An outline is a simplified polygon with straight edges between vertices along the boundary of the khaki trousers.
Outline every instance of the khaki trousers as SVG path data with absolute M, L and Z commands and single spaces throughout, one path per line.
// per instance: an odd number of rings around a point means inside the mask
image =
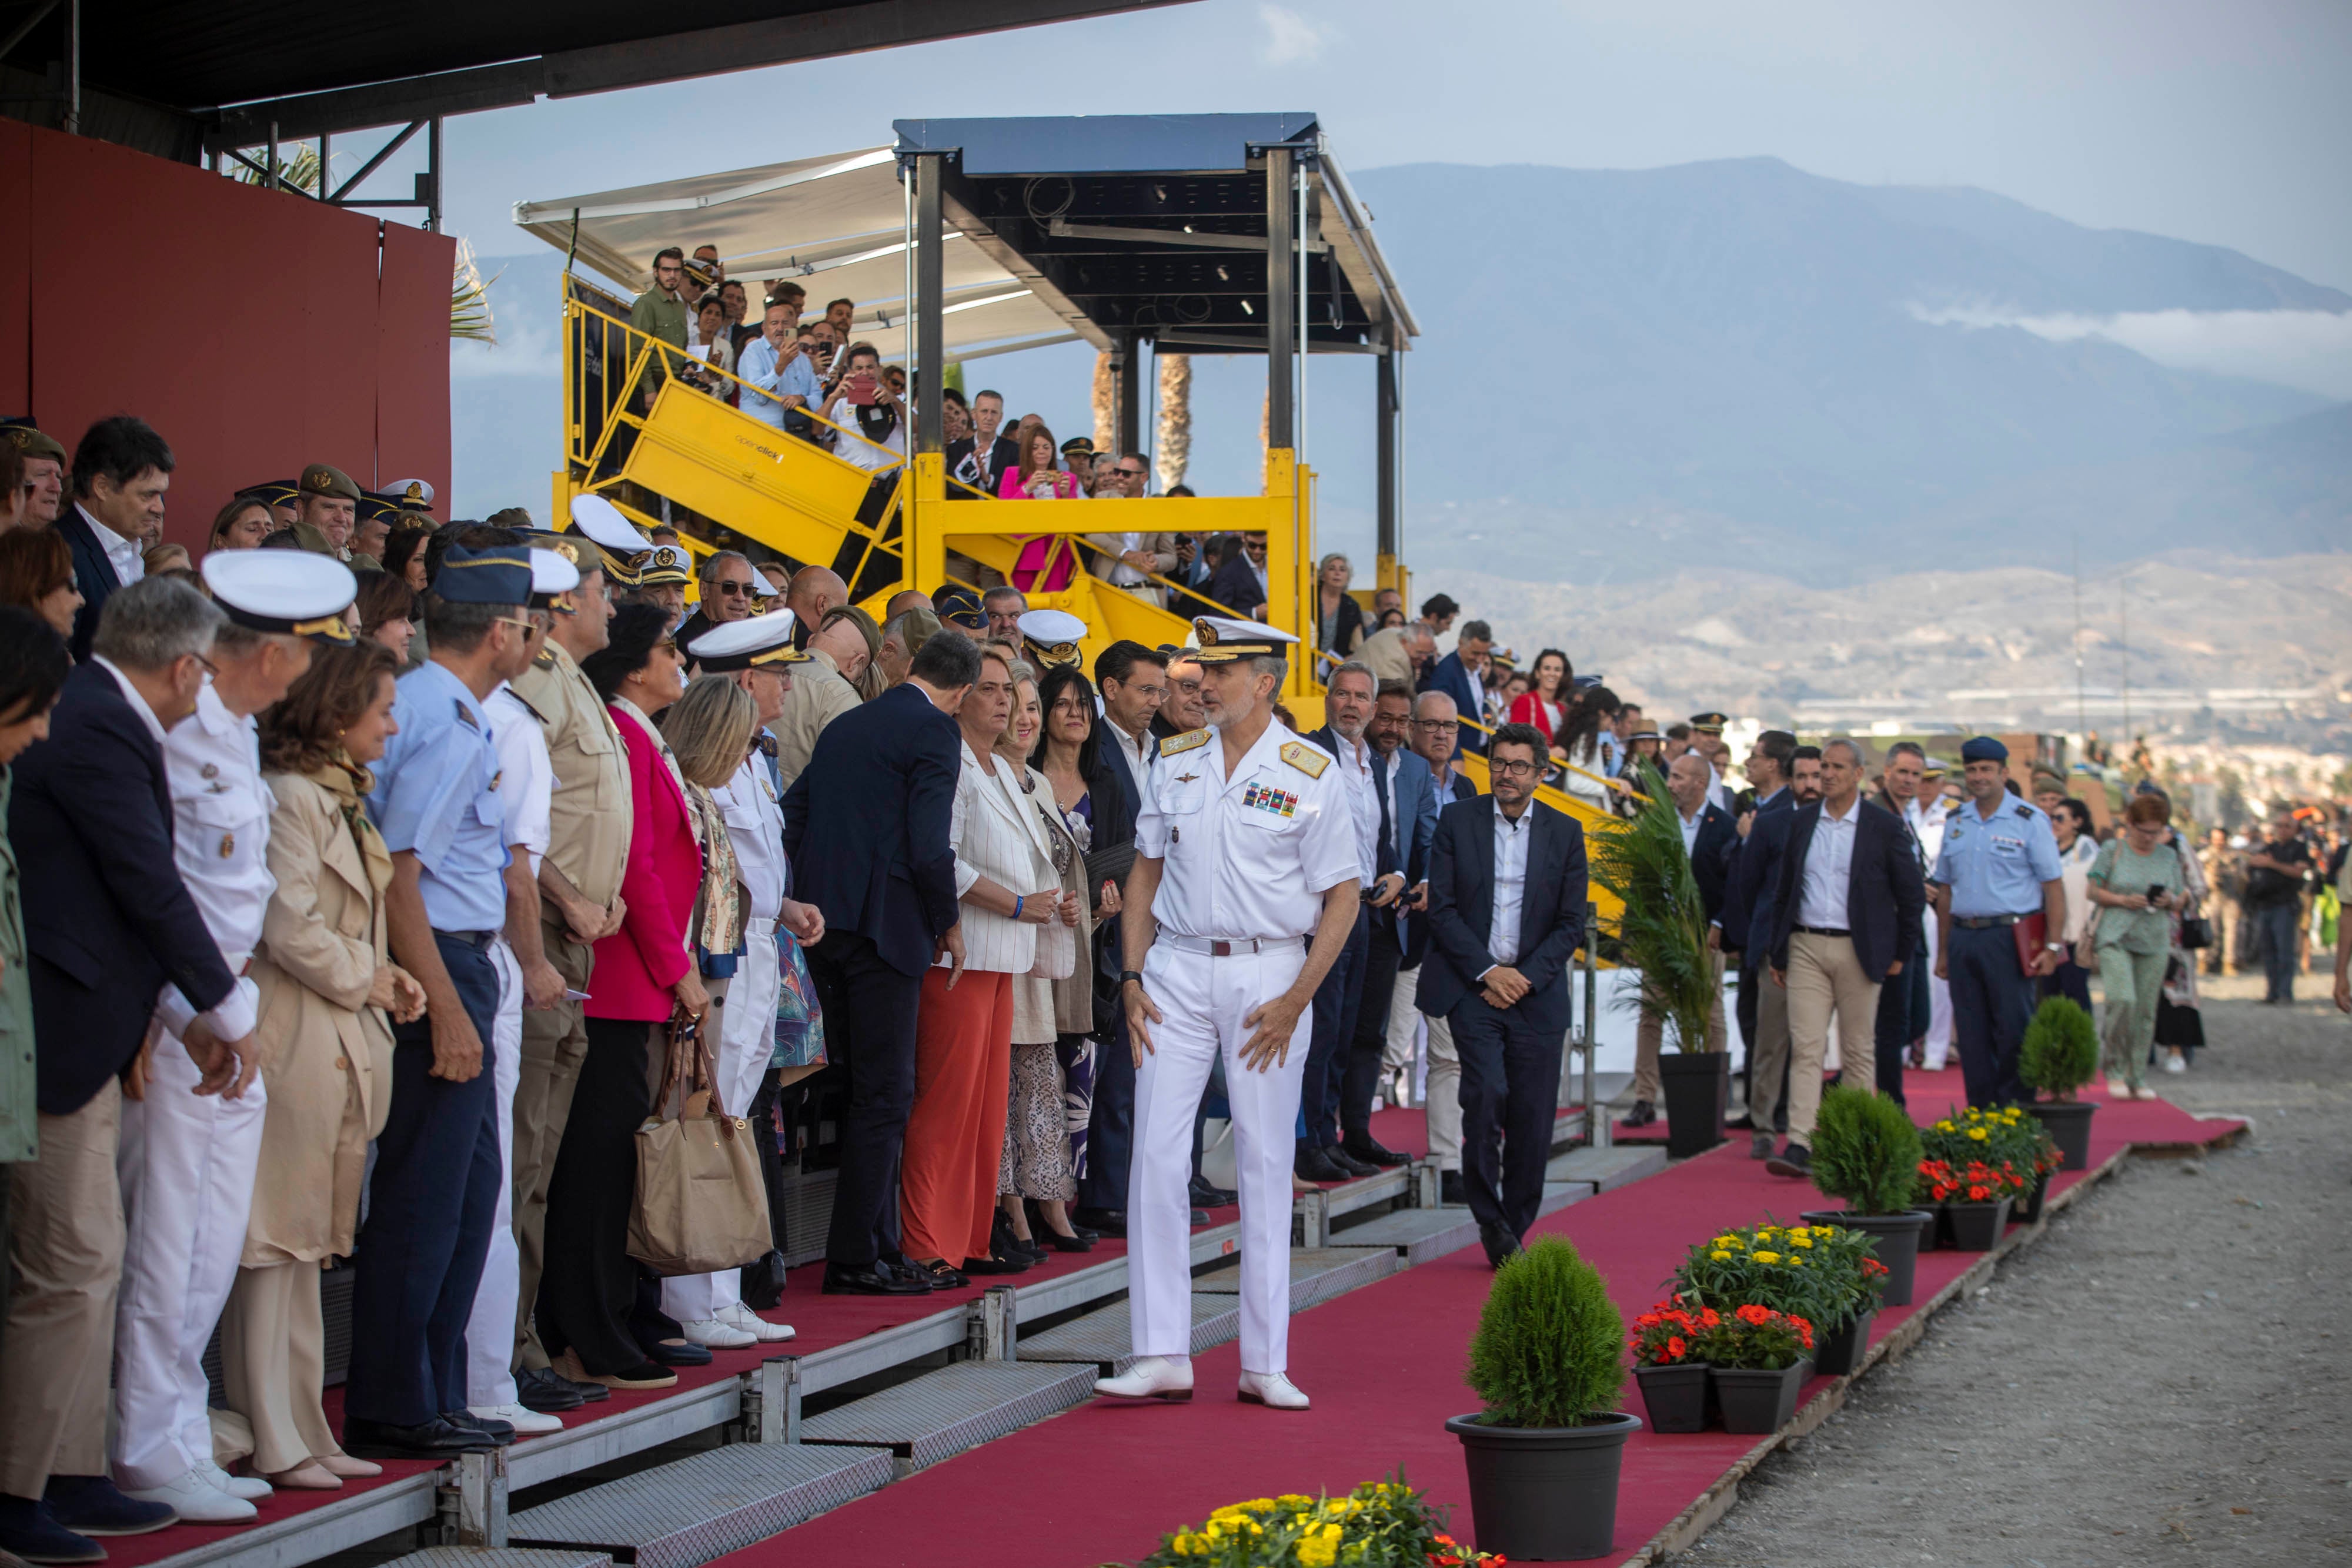
M 530 1320 L 543 1266 L 543 1238 L 548 1194 L 562 1134 L 589 1044 L 581 1003 L 562 999 L 553 1009 L 523 1011 L 520 1073 L 512 1107 L 511 1186 L 512 1224 L 520 1261 L 514 1370 L 544 1369 L 551 1364 Z M 572 942 L 561 916 L 551 915 L 541 922 L 546 958 L 563 976 L 568 990 L 587 990 L 593 967 L 593 948 Z
M 116 1168 L 121 1099 L 119 1082 L 110 1079 L 84 1107 L 68 1115 L 38 1115 L 39 1158 L 12 1166 L 10 1186 L 10 1259 L 16 1271 L 0 1344 L 0 1494 L 39 1500 L 51 1475 L 100 1475 L 106 1473 L 106 1431 L 118 1292 L 126 1230 Z
M 1460 1100 L 1462 1071 L 1448 1018 L 1437 1015 L 1423 1015 L 1427 1024 L 1426 1129 L 1429 1152 L 1443 1170 L 1459 1173 L 1462 1169 L 1463 1114 Z
M 1835 1014 L 1841 1044 L 1842 1083 L 1869 1092 L 1875 1091 L 1875 1023 L 1880 985 L 1868 979 L 1855 955 L 1852 939 L 1800 931 L 1790 933 L 1786 992 L 1790 1041 L 1789 1136 L 1791 1144 L 1810 1145 L 1822 1092 L 1831 1017 Z
M 1644 1009 L 1637 1021 L 1637 1062 L 1632 1089 L 1635 1099 L 1655 1104 L 1661 1097 L 1662 1090 L 1658 1062 L 1663 1040 L 1664 1019 Z M 1726 1018 L 1722 997 L 1723 954 L 1711 950 L 1708 955 L 1714 985 L 1713 1003 L 1706 1029 L 1706 1049 L 1712 1053 L 1727 1050 Z
M 1759 962 L 1753 977 L 1758 988 L 1756 1044 L 1748 1072 L 1747 1107 L 1754 1133 L 1770 1133 L 1788 1077 L 1791 1047 L 1788 991 L 1772 982 L 1768 966 Z
M 322 1408 L 324 1343 L 320 1292 L 321 1269 L 317 1262 L 293 1262 L 259 1268 L 240 1268 L 221 1322 L 224 1384 L 228 1407 L 245 1416 L 254 1435 L 253 1471 L 266 1477 L 296 1468 L 310 1458 L 336 1457 L 341 1453 Z

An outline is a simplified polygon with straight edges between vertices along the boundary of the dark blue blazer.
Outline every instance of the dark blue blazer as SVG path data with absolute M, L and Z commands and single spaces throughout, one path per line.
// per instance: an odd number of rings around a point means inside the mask
M 1691 862 L 1707 918 L 1711 923 L 1721 915 L 1726 901 L 1728 881 L 1735 854 L 1741 841 L 1732 817 L 1719 807 L 1709 802 L 1702 807 L 1699 828 L 1691 848 Z
M 961 762 L 960 730 L 914 684 L 905 683 L 840 716 L 826 727 L 784 800 L 784 843 L 793 869 L 796 897 L 823 910 L 828 931 L 853 932 L 872 940 L 884 961 L 905 975 L 919 977 L 933 961 L 939 937 L 960 921 L 950 826 L 954 794 Z
M 1792 816 L 1796 804 L 1792 788 L 1786 786 L 1758 808 L 1748 836 L 1738 846 L 1730 862 L 1721 915 L 1722 946 L 1728 951 L 1746 952 L 1752 932 L 1760 941 L 1769 930 L 1769 910 L 1775 889 L 1779 859 L 1784 841 L 1787 817 Z
M 1892 963 L 1909 958 L 1921 926 L 1926 895 L 1917 854 L 1903 821 L 1866 799 L 1858 801 L 1859 817 L 1847 890 L 1847 925 L 1859 963 L 1872 982 L 1883 982 Z M 1780 859 L 1768 953 L 1772 967 L 1786 970 L 1790 935 L 1801 902 L 1804 862 L 1822 812 L 1818 800 L 1787 814 L 1786 848 Z
M 226 999 L 235 981 L 174 864 L 169 787 L 162 748 L 107 668 L 85 662 L 70 672 L 51 718 L 49 737 L 26 750 L 15 765 L 7 828 L 20 865 L 37 1061 L 37 1105 L 42 1113 L 59 1116 L 78 1111 L 137 1057 L 163 984 L 172 983 L 199 1012 Z
M 1458 653 L 1450 653 L 1433 664 L 1420 680 L 1420 692 L 1442 692 L 1454 699 L 1460 717 L 1465 720 L 1484 720 L 1482 688 L 1476 677 L 1462 664 Z M 1459 757 L 1465 750 L 1484 756 L 1486 749 L 1486 736 L 1465 722 L 1460 728 L 1455 756 Z
M 1415 1005 L 1424 1013 L 1442 1016 L 1481 989 L 1477 977 L 1494 964 L 1489 949 L 1494 894 L 1494 804 L 1488 797 L 1456 801 L 1442 809 L 1430 858 L 1430 949 L 1421 966 Z M 1529 981 L 1530 990 L 1514 1009 L 1539 1030 L 1565 1031 L 1570 1021 L 1570 991 L 1565 967 L 1582 941 L 1588 883 L 1584 833 L 1576 820 L 1537 800 L 1528 807 L 1537 816 L 1530 831 L 1517 969 Z
M 68 500 L 54 526 L 69 546 L 77 587 L 85 601 L 77 612 L 68 644 L 76 664 L 88 663 L 93 633 L 105 601 L 121 586 L 101 545 L 77 507 Z
M 1259 604 L 1267 603 L 1270 588 L 1260 588 L 1256 574 L 1244 555 L 1236 554 L 1218 568 L 1206 591 L 1208 598 L 1226 607 L 1234 617 L 1244 620 L 1253 619 Z M 1309 651 L 1304 656 L 1313 658 Z

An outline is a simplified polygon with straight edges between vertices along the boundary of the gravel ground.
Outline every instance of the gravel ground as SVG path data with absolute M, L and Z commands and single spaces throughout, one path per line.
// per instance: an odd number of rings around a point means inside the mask
M 2352 1025 L 2321 999 L 2273 1009 L 2253 999 L 2261 983 L 2233 977 L 2209 984 L 2203 1010 L 2210 1047 L 2187 1076 L 2158 1076 L 2159 1091 L 2189 1111 L 2245 1114 L 2255 1129 L 2234 1147 L 2195 1159 L 2137 1159 L 2053 1220 L 2046 1236 L 2003 1264 L 1988 1287 L 1937 1315 L 1916 1350 L 1862 1382 L 1840 1414 L 1761 1464 L 1724 1521 L 1673 1563 L 1682 1568 L 1866 1568 L 1921 1563 L 2048 1568 L 2352 1563 L 2351 1260 L 2345 1227 L 2352 1177 Z M 2306 976 L 2302 992 L 2324 993 L 2325 977 Z

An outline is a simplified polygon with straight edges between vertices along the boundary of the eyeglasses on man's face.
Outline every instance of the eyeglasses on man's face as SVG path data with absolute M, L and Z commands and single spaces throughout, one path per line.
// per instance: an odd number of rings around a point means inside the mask
M 1493 772 L 1507 777 L 1532 777 L 1538 769 L 1536 762 L 1525 760 L 1493 761 L 1491 768 Z
M 714 591 L 719 593 L 734 596 L 751 596 L 753 592 L 753 586 L 750 581 L 721 580 L 713 584 Z

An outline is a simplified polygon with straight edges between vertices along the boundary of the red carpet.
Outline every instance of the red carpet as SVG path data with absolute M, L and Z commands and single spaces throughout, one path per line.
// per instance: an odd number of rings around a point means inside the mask
M 1286 1491 L 1339 1493 L 1399 1467 L 1438 1502 L 1456 1504 L 1456 1531 L 1468 1539 L 1470 1523 L 1460 1450 L 1442 1421 L 1475 1406 L 1461 1378 L 1468 1337 L 1492 1276 L 1474 1248 L 1343 1297 L 1294 1321 L 1290 1372 L 1317 1405 L 1306 1414 L 1277 1414 L 1233 1401 L 1238 1348 L 1229 1344 L 1194 1360 L 1200 1396 L 1190 1406 L 1087 1406 L 976 1450 L 723 1561 L 732 1568 L 856 1562 L 865 1567 L 1083 1568 L 1141 1558 L 1163 1532 L 1234 1500 Z M 1691 1240 L 1726 1225 L 1796 1213 L 1822 1202 L 1810 1186 L 1769 1176 L 1736 1145 L 1555 1213 L 1538 1224 L 1539 1233 L 1568 1235 L 1607 1278 L 1628 1317 L 1654 1301 Z M 1645 1543 L 1760 1439 L 1723 1434 L 1659 1437 L 1644 1429 L 1628 1447 L 1617 1530 L 1618 1562 Z M 2195 1121 L 2165 1103 L 2110 1105 L 2093 1121 L 2095 1166 L 2128 1142 L 2179 1144 L 2221 1136 L 2234 1123 Z M 1980 1255 L 1935 1251 L 1920 1259 L 1917 1296 L 1923 1302 Z M 1912 1074 L 1906 1086 L 1920 1114 L 1960 1098 L 1957 1072 Z M 1882 1312 L 1873 1333 L 1881 1338 L 1916 1309 Z M 1638 1413 L 1639 1397 L 1629 1379 L 1624 1401 Z

